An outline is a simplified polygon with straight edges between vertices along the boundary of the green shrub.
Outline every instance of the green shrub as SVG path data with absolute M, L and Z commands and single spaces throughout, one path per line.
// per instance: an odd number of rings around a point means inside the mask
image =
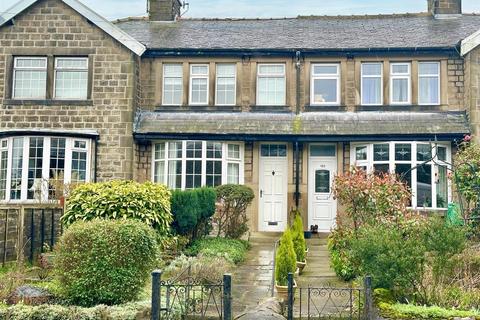
M 133 219 L 141 221 L 155 228 L 162 234 L 167 234 L 169 230 L 172 219 L 170 211 L 170 192 L 165 186 L 148 182 L 143 184 L 131 181 L 110 181 L 112 182 L 92 183 L 88 183 L 77 186 L 71 193 L 67 201 L 65 214 L 62 218 L 63 223 L 68 226 L 77 221 L 86 221 L 99 218 L 104 219 Z
M 217 236 L 224 235 L 229 238 L 237 239 L 243 236 L 248 230 L 246 211 L 248 206 L 250 205 L 254 198 L 254 194 L 252 189 L 243 185 L 226 184 L 216 188 L 217 194 L 217 200 L 220 205 L 215 214 L 213 219 L 217 226 L 218 230 Z
M 199 221 L 200 216 L 201 212 L 199 208 L 197 191 L 196 193 L 194 190 L 187 190 L 183 191 L 179 190 L 172 191 L 171 207 L 172 213 L 174 217 L 174 221 L 173 226 L 177 233 L 181 235 L 188 235 L 189 237 L 193 237 L 193 234 Z
M 186 254 L 191 255 L 201 255 L 211 257 L 222 257 L 231 262 L 237 264 L 244 261 L 247 252 L 249 248 L 249 243 L 245 241 L 235 239 L 217 238 L 205 238 L 194 241 L 191 246 L 187 249 Z
M 338 227 L 330 233 L 328 240 L 328 248 L 330 256 L 331 265 L 337 276 L 345 281 L 349 281 L 355 279 L 359 274 L 358 266 L 355 263 L 352 250 L 352 244 L 355 238 L 354 231 L 348 228 Z
M 292 228 L 292 239 L 296 256 L 297 261 L 302 262 L 304 262 L 306 257 L 306 242 L 304 236 L 304 232 L 303 221 L 301 216 L 299 212 L 295 216 Z
M 275 277 L 277 284 L 281 286 L 286 286 L 288 283 L 288 273 L 296 273 L 296 261 L 297 261 L 293 245 L 292 237 L 292 233 L 290 229 L 287 229 L 283 234 L 280 239 L 280 243 L 276 254 Z
M 127 320 L 134 320 L 146 317 L 150 309 L 149 303 L 131 303 L 112 307 L 102 305 L 91 308 L 85 308 L 73 306 L 49 305 L 33 306 L 19 305 L 11 306 L 7 308 L 0 308 L 0 319 L 11 320 L 102 320 L 106 319 Z
M 60 283 L 62 296 L 71 303 L 83 306 L 91 306 L 97 304 L 118 304 L 134 300 L 143 288 L 156 261 L 157 255 L 157 248 L 156 233 L 144 223 L 130 220 L 96 220 L 88 222 L 77 222 L 67 229 L 60 239 L 56 248 L 55 267 L 56 274 Z
M 426 250 L 421 238 L 421 234 L 416 233 L 406 234 L 399 229 L 381 225 L 374 226 L 364 226 L 360 231 L 356 240 L 352 244 L 352 250 L 354 257 L 357 261 L 362 275 L 371 275 L 374 288 L 383 288 L 391 290 L 395 293 L 398 298 L 406 297 L 411 298 L 419 291 L 426 259 L 425 254 Z
M 409 304 L 404 304 L 396 303 L 392 304 L 381 302 L 378 306 L 381 316 L 391 319 L 404 319 L 408 320 L 427 319 L 437 319 L 441 320 L 459 318 L 469 318 L 480 319 L 480 312 L 472 310 L 468 311 L 442 308 L 437 306 L 420 306 Z
M 175 282 L 180 283 L 192 283 L 213 284 L 217 284 L 222 282 L 224 274 L 231 272 L 234 267 L 234 264 L 222 257 L 205 256 L 201 255 L 197 257 L 189 257 L 182 255 L 173 260 L 164 270 L 162 277 L 166 279 L 175 279 Z
M 211 219 L 214 214 L 216 210 L 216 192 L 214 188 L 206 187 L 202 187 L 204 188 L 194 189 L 197 194 L 199 214 L 199 219 L 195 234 L 195 237 L 204 236 L 209 234 L 211 230 Z

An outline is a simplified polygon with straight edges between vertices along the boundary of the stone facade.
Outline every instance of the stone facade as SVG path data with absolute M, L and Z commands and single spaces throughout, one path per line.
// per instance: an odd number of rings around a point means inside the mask
M 5 70 L 0 73 L 0 129 L 35 129 L 96 130 L 99 134 L 96 178 L 100 181 L 111 179 L 133 179 L 133 131 L 132 127 L 135 105 L 135 93 L 137 73 L 137 63 L 133 53 L 61 1 L 53 0 L 41 0 L 16 17 L 13 25 L 6 25 L 0 28 L 0 70 Z M 91 91 L 88 101 L 63 101 L 53 100 L 31 101 L 18 101 L 11 99 L 11 85 L 13 57 L 23 55 L 58 56 L 88 56 L 90 63 L 90 83 Z
M 476 48 L 469 53 L 465 58 L 465 103 L 468 109 L 473 132 L 475 140 L 480 143 L 480 48 Z

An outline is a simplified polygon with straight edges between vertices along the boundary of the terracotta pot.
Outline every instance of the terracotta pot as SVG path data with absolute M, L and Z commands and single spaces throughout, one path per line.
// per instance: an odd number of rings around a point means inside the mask
M 297 261 L 296 264 L 299 271 L 300 276 L 301 275 L 303 271 L 303 270 L 306 266 L 307 265 L 307 261 L 305 260 L 306 261 L 302 262 Z
M 282 301 L 287 301 L 288 299 L 288 286 L 280 286 L 276 283 L 275 282 L 275 287 L 277 294 L 277 296 L 278 298 L 284 300 Z M 297 286 L 296 282 L 294 279 L 293 288 L 293 294 L 295 295 L 296 290 Z

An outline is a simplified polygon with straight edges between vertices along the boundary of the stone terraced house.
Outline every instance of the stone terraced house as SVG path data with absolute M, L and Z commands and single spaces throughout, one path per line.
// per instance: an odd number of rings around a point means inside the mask
M 454 157 L 456 143 L 467 134 L 478 133 L 480 128 L 480 16 L 462 13 L 461 0 L 427 0 L 427 13 L 365 16 L 310 16 L 280 19 L 181 19 L 183 4 L 178 0 L 149 0 L 149 17 L 124 19 L 109 22 L 76 0 L 22 0 L 0 15 L 0 204 L 5 206 L 48 201 L 55 192 L 52 181 L 71 183 L 125 179 L 163 183 L 172 188 L 184 189 L 230 183 L 246 184 L 254 190 L 256 197 L 249 213 L 252 231 L 280 231 L 285 228 L 288 212 L 295 207 L 300 208 L 308 225 L 318 225 L 320 231 L 328 231 L 335 222 L 338 206 L 331 193 L 334 175 L 354 165 L 371 171 L 403 173 L 413 192 L 411 206 L 416 209 L 438 211 L 445 210 L 453 196 L 446 169 Z M 408 171 L 427 160 L 426 164 Z

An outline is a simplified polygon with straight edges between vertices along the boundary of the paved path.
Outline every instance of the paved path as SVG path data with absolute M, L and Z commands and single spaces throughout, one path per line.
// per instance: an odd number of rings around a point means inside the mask
M 271 284 L 273 269 L 273 256 L 274 244 L 281 234 L 255 233 L 250 240 L 252 246 L 247 256 L 246 261 L 242 264 L 234 271 L 233 276 L 232 294 L 233 296 L 233 311 L 235 315 L 240 314 L 245 311 L 254 308 L 262 300 L 271 296 Z M 304 287 L 313 286 L 317 287 L 322 286 L 337 286 L 341 284 L 330 267 L 326 238 L 314 238 L 312 239 L 307 239 L 307 244 L 310 249 L 308 256 L 308 263 L 302 275 L 297 281 L 300 286 Z

